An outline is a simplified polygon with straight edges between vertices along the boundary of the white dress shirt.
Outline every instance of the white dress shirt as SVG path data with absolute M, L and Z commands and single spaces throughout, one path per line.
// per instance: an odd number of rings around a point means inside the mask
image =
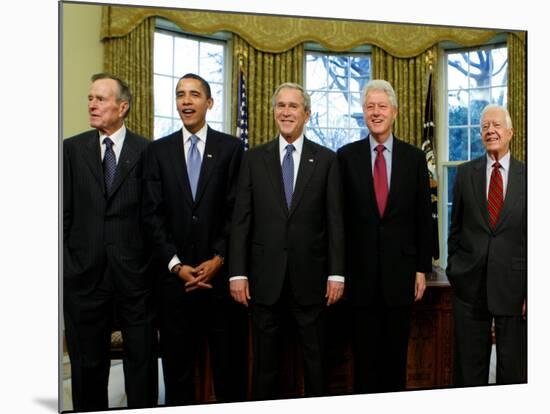
M 103 161 L 106 149 L 106 145 L 103 142 L 106 137 L 109 137 L 113 142 L 112 148 L 115 154 L 115 158 L 117 165 L 119 160 L 123 144 L 125 139 L 126 131 L 124 123 L 118 130 L 111 135 L 106 135 L 99 132 L 99 141 L 101 152 L 101 160 Z

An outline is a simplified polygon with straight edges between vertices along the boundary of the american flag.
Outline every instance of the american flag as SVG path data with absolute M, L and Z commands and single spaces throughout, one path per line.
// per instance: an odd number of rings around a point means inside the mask
M 242 70 L 240 70 L 239 79 L 239 84 L 238 105 L 239 111 L 237 121 L 237 127 L 236 134 L 238 138 L 242 141 L 245 152 L 249 148 L 248 135 L 248 111 L 246 91 L 244 74 Z
M 435 126 L 434 121 L 433 98 L 432 75 L 430 72 L 428 82 L 428 88 L 426 100 L 424 119 L 422 143 L 422 148 L 425 154 L 429 173 L 432 214 L 433 234 L 434 239 L 433 246 L 433 251 L 432 255 L 435 260 L 439 259 L 439 246 L 438 223 L 438 197 L 437 186 L 436 163 L 435 153 L 433 144 L 434 140 L 434 132 Z

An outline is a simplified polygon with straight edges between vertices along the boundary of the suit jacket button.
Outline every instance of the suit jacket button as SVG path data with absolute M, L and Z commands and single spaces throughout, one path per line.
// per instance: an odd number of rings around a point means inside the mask
M 196 222 L 197 220 L 198 222 L 198 217 L 194 215 L 192 217 L 192 221 Z

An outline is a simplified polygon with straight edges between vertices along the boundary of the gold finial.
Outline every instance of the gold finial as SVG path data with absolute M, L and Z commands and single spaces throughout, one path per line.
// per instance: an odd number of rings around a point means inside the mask
M 239 65 L 241 67 L 243 67 L 243 63 L 246 58 L 247 58 L 248 54 L 246 48 L 240 45 L 236 47 L 235 54 L 238 59 Z
M 428 50 L 425 59 L 429 69 L 429 72 L 432 72 L 433 68 L 433 60 L 434 58 L 432 50 Z

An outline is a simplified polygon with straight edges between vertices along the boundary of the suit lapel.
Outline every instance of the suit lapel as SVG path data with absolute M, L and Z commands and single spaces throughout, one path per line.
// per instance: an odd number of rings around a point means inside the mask
M 208 126 L 207 138 L 204 153 L 202 159 L 201 167 L 195 200 L 195 204 L 199 203 L 209 180 L 215 168 L 219 153 L 220 145 L 220 137 Z
M 139 158 L 139 153 L 136 147 L 136 144 L 133 133 L 127 130 L 120 156 L 120 158 L 117 163 L 115 178 L 108 198 L 110 199 L 124 181 L 129 172 L 135 165 Z
M 295 211 L 303 195 L 305 189 L 312 175 L 317 163 L 315 158 L 316 150 L 308 139 L 304 137 L 304 141 L 302 151 L 295 188 L 294 188 L 289 216 Z
M 483 221 L 487 229 L 491 230 L 488 214 L 486 187 L 487 186 L 486 167 L 486 156 L 480 158 L 474 163 L 473 167 L 473 171 L 471 176 L 472 180 L 472 187 L 474 192 L 474 196 L 477 201 L 481 216 L 483 217 Z
M 99 143 L 99 136 L 97 131 L 91 131 L 87 139 L 87 142 L 85 146 L 85 150 L 83 155 L 87 165 L 95 179 L 100 188 L 102 193 L 106 192 L 105 191 L 103 172 L 101 157 L 101 153 Z
M 512 158 L 510 158 L 510 162 L 507 187 L 503 207 L 496 225 L 495 231 L 498 231 L 501 226 L 506 222 L 506 217 L 509 215 L 512 208 L 518 201 L 524 199 L 523 191 L 524 187 L 521 185 L 524 178 L 523 172 L 519 165 L 519 162 Z
M 169 158 L 176 176 L 186 200 L 191 205 L 193 204 L 193 200 L 187 172 L 182 131 L 181 129 L 167 138 L 171 141 L 169 146 L 170 148 Z
M 279 199 L 280 203 L 286 214 L 288 211 L 283 186 L 282 172 L 280 160 L 278 138 L 276 138 L 266 145 L 264 152 L 265 164 L 269 178 Z
M 393 207 L 398 204 L 399 194 L 402 194 L 401 188 L 406 178 L 411 179 L 411 177 L 404 177 L 402 172 L 404 168 L 405 159 L 401 158 L 401 142 L 394 135 L 393 139 L 392 158 L 391 168 L 390 185 L 387 204 L 385 209 L 384 216 L 388 216 L 390 214 Z

